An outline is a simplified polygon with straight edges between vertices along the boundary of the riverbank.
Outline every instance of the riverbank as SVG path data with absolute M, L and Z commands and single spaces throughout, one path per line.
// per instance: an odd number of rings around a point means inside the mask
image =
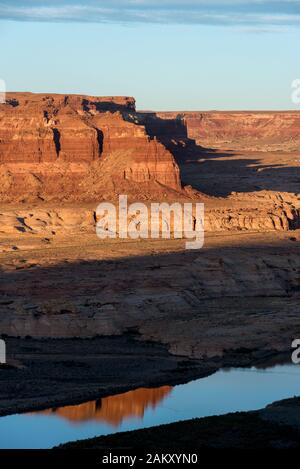
M 49 408 L 76 404 L 103 397 L 118 394 L 141 387 L 153 387 L 178 384 L 209 375 L 217 370 L 219 366 L 217 363 L 200 361 L 171 355 L 164 346 L 150 342 L 140 341 L 128 334 L 120 337 L 100 337 L 92 339 L 28 339 L 6 338 L 8 363 L 0 369 L 0 416 L 45 409 Z
M 208 376 L 225 367 L 271 366 L 280 363 L 290 362 L 290 352 L 283 354 L 273 350 L 241 349 L 229 350 L 221 357 L 206 358 L 202 360 L 173 355 L 168 352 L 166 346 L 152 342 L 142 340 L 138 335 L 130 334 L 117 337 L 100 337 L 92 339 L 28 339 L 6 338 L 8 364 L 0 369 L 0 416 L 79 404 L 84 402 L 122 393 L 142 387 L 172 386 Z

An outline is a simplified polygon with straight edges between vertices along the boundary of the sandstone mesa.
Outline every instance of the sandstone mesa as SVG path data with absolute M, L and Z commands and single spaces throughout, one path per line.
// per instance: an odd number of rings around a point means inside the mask
M 120 190 L 142 183 L 148 184 L 150 190 L 163 190 L 164 185 L 167 189 L 181 190 L 179 169 L 171 153 L 156 138 L 152 138 L 148 135 L 144 126 L 138 122 L 135 110 L 135 102 L 133 98 L 111 97 L 97 98 L 72 95 L 38 95 L 27 93 L 8 93 L 6 104 L 0 105 L 0 178 L 1 184 L 0 195 L 1 201 L 21 201 L 27 199 L 51 200 L 59 198 L 65 200 L 94 200 L 101 194 L 111 194 Z

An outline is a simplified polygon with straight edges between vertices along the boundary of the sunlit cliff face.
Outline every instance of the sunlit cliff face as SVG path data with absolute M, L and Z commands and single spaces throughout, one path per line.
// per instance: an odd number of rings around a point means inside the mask
M 170 394 L 172 387 L 168 386 L 164 386 L 156 389 L 150 389 L 142 388 L 122 394 L 108 397 L 74 406 L 69 406 L 38 412 L 40 414 L 53 414 L 76 424 L 77 423 L 89 421 L 102 421 L 117 427 L 125 420 L 133 417 L 142 419 L 147 408 L 155 408 L 164 398 Z

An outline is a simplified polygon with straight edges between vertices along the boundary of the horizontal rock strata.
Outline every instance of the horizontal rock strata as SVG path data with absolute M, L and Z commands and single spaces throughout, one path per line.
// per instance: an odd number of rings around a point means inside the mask
M 48 199 L 60 193 L 59 180 L 64 192 L 60 198 L 75 199 L 84 199 L 86 194 L 90 192 L 91 184 L 97 184 L 97 190 L 90 196 L 95 198 L 99 193 L 106 191 L 108 186 L 121 188 L 123 182 L 136 183 L 156 183 L 171 189 L 181 191 L 179 169 L 172 155 L 162 143 L 147 134 L 145 127 L 135 119 L 135 102 L 133 98 L 123 97 L 86 97 L 88 96 L 18 93 L 8 93 L 7 102 L 0 105 L 0 201 L 18 201 L 30 194 L 35 199 Z M 89 179 L 90 171 L 94 171 L 94 180 Z
M 166 136 L 172 128 L 174 138 L 175 134 L 179 140 L 185 136 L 203 146 L 207 148 L 236 149 L 241 149 L 251 151 L 298 151 L 300 140 L 300 111 L 266 112 L 257 112 L 253 111 L 245 112 L 225 112 L 214 111 L 210 112 L 188 112 L 176 113 L 162 112 L 155 114 L 156 119 L 160 119 L 162 124 L 155 127 Z M 178 125 L 173 125 L 175 120 Z M 186 135 L 184 135 L 184 129 L 186 129 Z M 145 120 L 149 122 L 149 117 Z

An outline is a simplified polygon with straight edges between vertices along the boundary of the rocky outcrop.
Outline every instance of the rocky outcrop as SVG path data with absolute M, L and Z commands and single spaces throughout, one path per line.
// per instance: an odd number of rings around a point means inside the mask
M 91 119 L 92 124 L 103 132 L 103 166 L 102 173 L 106 174 L 113 165 L 113 174 L 121 179 L 140 183 L 154 181 L 176 190 L 180 189 L 180 180 L 179 169 L 172 155 L 156 138 L 151 138 L 146 132 L 145 126 L 136 124 L 134 120 L 134 116 L 128 116 L 126 121 L 123 115 L 119 112 L 109 116 L 106 114 L 98 114 Z
M 259 199 L 256 195 L 247 194 L 244 201 L 239 199 L 236 203 L 235 197 L 228 198 L 226 202 L 222 204 L 218 201 L 206 205 L 204 215 L 204 228 L 206 233 L 224 233 L 228 232 L 235 233 L 252 231 L 253 232 L 288 232 L 299 228 L 300 222 L 300 208 L 298 199 L 292 200 L 296 205 L 290 202 L 279 201 L 279 195 L 269 195 L 269 202 L 266 195 L 264 206 L 259 206 Z M 96 237 L 96 223 L 99 219 L 96 213 L 96 207 L 68 207 L 58 208 L 47 207 L 49 208 L 19 209 L 0 209 L 0 236 L 13 236 L 29 234 L 43 236 L 56 235 L 61 237 L 66 235 L 80 233 L 93 233 Z M 174 219 L 170 216 L 170 224 L 167 226 L 160 224 L 160 237 L 163 230 L 170 230 L 170 236 L 174 238 Z M 149 238 L 151 238 L 151 204 L 146 204 L 149 211 Z M 0 252 L 7 252 L 7 245 L 3 243 L 0 247 Z M 130 221 L 138 220 L 139 214 L 130 216 Z M 193 220 L 196 229 L 197 222 L 194 208 L 193 213 Z M 118 210 L 116 210 L 116 218 L 118 223 Z M 23 242 L 21 237 L 16 241 Z M 238 203 L 238 209 L 234 205 Z
M 0 163 L 33 163 L 50 162 L 59 158 L 65 161 L 77 162 L 94 160 L 101 152 L 98 146 L 98 135 L 97 130 L 93 128 L 84 120 L 85 110 L 89 110 L 87 103 L 91 102 L 93 107 L 101 112 L 111 109 L 119 109 L 134 110 L 135 102 L 133 98 L 91 98 L 80 96 L 72 96 L 23 93 L 8 93 L 6 103 L 0 105 Z
M 0 105 L 0 178 L 1 182 L 0 201 L 18 201 L 30 194 L 32 198 L 47 199 L 53 197 L 70 200 L 86 199 L 86 195 L 96 198 L 101 192 L 105 192 L 110 185 L 121 188 L 124 181 L 136 183 L 158 183 L 170 189 L 181 190 L 179 169 L 172 155 L 165 146 L 147 133 L 145 128 L 135 117 L 135 102 L 133 98 L 123 97 L 94 97 L 71 95 L 54 95 L 22 93 L 8 93 L 7 102 Z M 91 184 L 97 184 L 97 194 L 90 194 Z M 96 178 L 92 181 L 87 178 L 91 171 L 91 164 Z

